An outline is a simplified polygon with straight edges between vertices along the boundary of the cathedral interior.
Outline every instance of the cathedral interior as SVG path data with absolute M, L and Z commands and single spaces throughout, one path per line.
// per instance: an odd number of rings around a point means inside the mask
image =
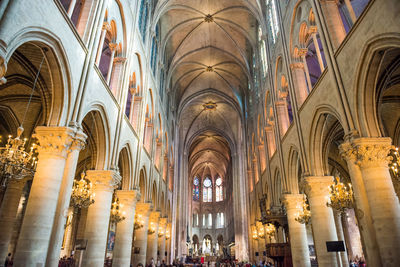
M 0 260 L 19 267 L 91 266 L 161 266 L 182 264 L 186 266 L 255 263 L 259 266 L 292 267 L 350 267 L 355 266 L 400 267 L 400 1 L 394 0 L 1 0 L 0 8 Z

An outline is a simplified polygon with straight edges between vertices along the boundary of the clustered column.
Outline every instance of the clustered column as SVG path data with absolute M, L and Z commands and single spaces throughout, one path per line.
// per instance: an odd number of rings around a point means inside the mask
M 87 248 L 83 257 L 83 266 L 103 266 L 104 262 L 104 255 L 106 248 L 107 239 L 111 205 L 112 201 L 112 198 L 115 186 L 120 182 L 121 178 L 115 171 L 107 170 L 103 171 L 99 170 L 88 170 L 87 175 L 88 179 L 92 182 L 95 195 L 95 202 L 88 209 L 84 238 L 87 240 Z
M 314 237 L 316 253 L 318 256 L 318 263 L 320 267 L 329 266 L 338 266 L 337 259 L 335 253 L 328 253 L 326 247 L 326 241 L 337 241 L 337 237 L 333 214 L 332 209 L 326 206 L 326 204 L 329 197 L 329 187 L 333 182 L 333 176 L 323 176 L 319 177 L 306 177 L 308 196 L 310 204 L 313 232 L 315 233 Z
M 303 202 L 304 194 L 284 194 L 284 203 L 286 208 L 289 228 L 290 240 L 291 251 L 292 257 L 292 261 L 298 265 L 295 266 L 304 267 L 310 267 L 311 265 L 309 255 L 309 251 L 307 239 L 307 233 L 305 225 L 298 222 L 295 219 L 303 209 Z
M 123 205 L 123 211 L 125 211 L 125 220 L 118 223 L 116 232 L 114 252 L 113 255 L 113 266 L 125 266 L 129 267 L 131 259 L 132 238 L 134 226 L 134 219 L 135 215 L 136 203 L 139 199 L 140 195 L 137 190 L 117 190 L 116 194 L 119 199 L 121 205 Z

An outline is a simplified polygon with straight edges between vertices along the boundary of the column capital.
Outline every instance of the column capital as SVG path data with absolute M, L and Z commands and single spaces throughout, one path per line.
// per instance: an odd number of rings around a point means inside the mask
M 158 211 L 152 211 L 151 213 L 150 211 L 149 220 L 149 221 L 154 223 L 158 223 L 161 213 Z
M 300 57 L 302 57 L 306 55 L 308 51 L 308 48 L 299 48 L 298 53 Z
M 140 192 L 136 189 L 132 190 L 116 190 L 116 195 L 119 199 L 120 203 L 124 204 L 125 205 L 133 206 L 137 203 L 136 202 L 140 200 Z
M 329 186 L 333 184 L 334 182 L 334 177 L 332 176 L 309 176 L 305 178 L 306 185 L 305 188 L 307 192 L 308 193 L 309 193 L 311 197 L 314 196 L 319 196 L 323 195 L 328 196 L 329 194 Z
M 109 47 L 111 51 L 113 51 L 117 48 L 118 44 L 116 43 L 109 43 Z
M 312 34 L 316 34 L 318 32 L 317 28 L 318 27 L 314 25 L 309 27 L 309 32 Z
M 159 227 L 164 228 L 168 227 L 167 226 L 167 217 L 163 217 L 159 219 Z
M 85 147 L 87 136 L 82 130 L 80 130 L 76 132 L 71 145 L 70 149 L 71 151 L 76 150 L 80 151 L 84 149 Z
M 381 137 L 379 138 L 360 138 L 352 139 L 351 142 L 345 142 L 339 146 L 341 156 L 347 161 L 350 161 L 362 167 L 376 167 L 378 166 L 387 167 L 391 159 L 388 155 L 390 151 L 393 147 L 391 138 L 385 137 Z
M 152 208 L 152 204 L 150 203 L 137 203 L 136 206 L 136 213 L 141 215 L 145 217 L 148 217 Z
M 114 63 L 121 63 L 122 64 L 126 62 L 127 58 L 125 57 L 124 57 L 118 56 L 120 57 L 115 57 L 114 59 Z
M 89 170 L 85 173 L 87 174 L 87 178 L 91 181 L 94 186 L 94 191 L 98 190 L 113 191 L 120 182 L 121 181 L 121 177 L 117 172 L 110 170 Z
M 107 22 L 103 22 L 102 29 L 103 30 L 107 31 L 111 31 L 111 25 Z
M 66 158 L 68 150 L 72 144 L 74 135 L 75 135 L 75 131 L 71 128 L 67 127 L 56 127 L 38 126 L 35 130 L 35 134 L 32 136 L 38 139 L 39 145 L 38 147 L 39 157 L 44 154 L 55 154 L 62 157 Z
M 298 209 L 302 208 L 303 198 L 304 200 L 304 194 L 283 194 L 282 201 L 283 199 L 283 204 L 285 205 L 286 209 Z

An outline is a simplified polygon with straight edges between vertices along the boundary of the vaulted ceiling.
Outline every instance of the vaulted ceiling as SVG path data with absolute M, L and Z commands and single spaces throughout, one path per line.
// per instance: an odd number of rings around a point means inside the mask
M 169 1 L 159 1 L 154 14 L 156 23 L 160 26 L 161 38 L 161 54 L 164 60 L 167 78 L 167 91 L 172 101 L 178 124 L 180 138 L 185 144 L 205 135 L 216 136 L 224 136 L 232 141 L 237 140 L 242 130 L 249 85 L 252 81 L 253 73 L 253 54 L 257 49 L 257 38 L 258 18 L 262 16 L 259 5 L 257 0 L 173 0 Z M 194 168 L 201 163 L 210 166 L 217 162 L 222 152 L 213 150 L 213 143 L 207 143 L 210 147 L 203 147 L 204 153 L 199 157 L 192 157 L 190 165 Z M 221 165 L 213 171 L 220 171 L 225 165 L 224 160 L 220 159 Z M 194 149 L 190 144 L 185 147 Z M 192 162 L 195 158 L 199 162 Z

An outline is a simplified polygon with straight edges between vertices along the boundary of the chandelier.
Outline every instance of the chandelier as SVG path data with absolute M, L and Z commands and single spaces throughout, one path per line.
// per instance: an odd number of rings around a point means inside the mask
M 148 234 L 151 235 L 155 233 L 155 226 L 153 222 L 151 222 L 148 230 Z
M 72 191 L 71 200 L 71 204 L 75 207 L 80 209 L 89 207 L 89 206 L 95 202 L 94 199 L 95 195 L 92 191 L 92 184 L 85 176 L 85 172 L 81 172 L 81 179 L 79 180 L 74 180 L 74 183 Z
M 392 172 L 395 178 L 400 181 L 400 162 L 399 147 L 395 147 L 397 148 L 391 150 L 389 154 L 392 158 L 392 160 L 390 164 L 389 165 L 390 169 Z
M 265 236 L 264 226 L 261 224 L 259 225 L 258 225 L 257 229 L 257 233 L 258 237 L 262 238 L 266 237 Z
M 170 239 L 170 233 L 169 229 L 166 229 L 165 236 L 167 241 L 168 240 Z
M 327 206 L 332 208 L 343 213 L 348 209 L 352 208 L 353 206 L 353 193 L 352 189 L 351 184 L 348 184 L 348 188 L 345 184 L 341 183 L 339 177 L 336 177 L 335 182 L 336 183 L 330 186 L 329 185 L 330 193 L 330 202 L 325 203 Z
M 271 223 L 269 223 L 265 225 L 265 231 L 268 236 L 271 237 L 273 236 L 276 230 L 275 226 Z
M 134 230 L 137 230 L 143 227 L 144 226 L 144 222 L 141 214 L 135 214 Z
M 32 144 L 29 152 L 25 150 L 25 146 L 27 142 L 28 138 L 21 139 L 21 136 L 24 130 L 23 126 L 33 95 L 39 77 L 40 71 L 44 62 L 45 58 L 46 48 L 42 49 L 43 55 L 42 59 L 34 80 L 30 96 L 22 118 L 20 127 L 17 130 L 17 136 L 13 139 L 11 135 L 9 135 L 7 143 L 4 147 L 0 147 L 0 187 L 6 187 L 10 179 L 22 179 L 27 176 L 31 176 L 33 177 L 36 170 L 37 162 L 36 155 L 36 145 Z
M 14 138 L 10 135 L 8 138 L 7 144 L 3 147 L 0 148 L 0 164 L 1 186 L 6 188 L 9 179 L 15 179 L 19 180 L 27 176 L 33 176 L 37 165 L 37 159 L 35 156 L 36 148 L 36 144 L 32 144 L 30 148 L 29 152 L 25 150 L 25 146 L 28 138 L 20 139 L 24 129 L 20 126 L 17 131 L 17 137 Z
M 158 237 L 160 238 L 164 236 L 165 232 L 164 234 L 164 229 L 162 228 L 160 228 L 158 233 Z
M 306 201 L 305 196 L 303 199 L 302 210 L 302 212 L 301 213 L 297 213 L 297 215 L 295 218 L 296 221 L 302 224 L 307 224 L 310 222 L 311 218 L 311 212 L 309 208 L 309 206 Z
M 116 223 L 118 223 L 125 219 L 125 211 L 121 211 L 124 205 L 119 203 L 119 199 L 116 197 L 115 196 L 115 200 L 112 204 L 111 213 L 110 218 L 111 222 Z
M 259 239 L 258 238 L 258 234 L 256 226 L 252 226 L 252 238 L 255 240 Z

